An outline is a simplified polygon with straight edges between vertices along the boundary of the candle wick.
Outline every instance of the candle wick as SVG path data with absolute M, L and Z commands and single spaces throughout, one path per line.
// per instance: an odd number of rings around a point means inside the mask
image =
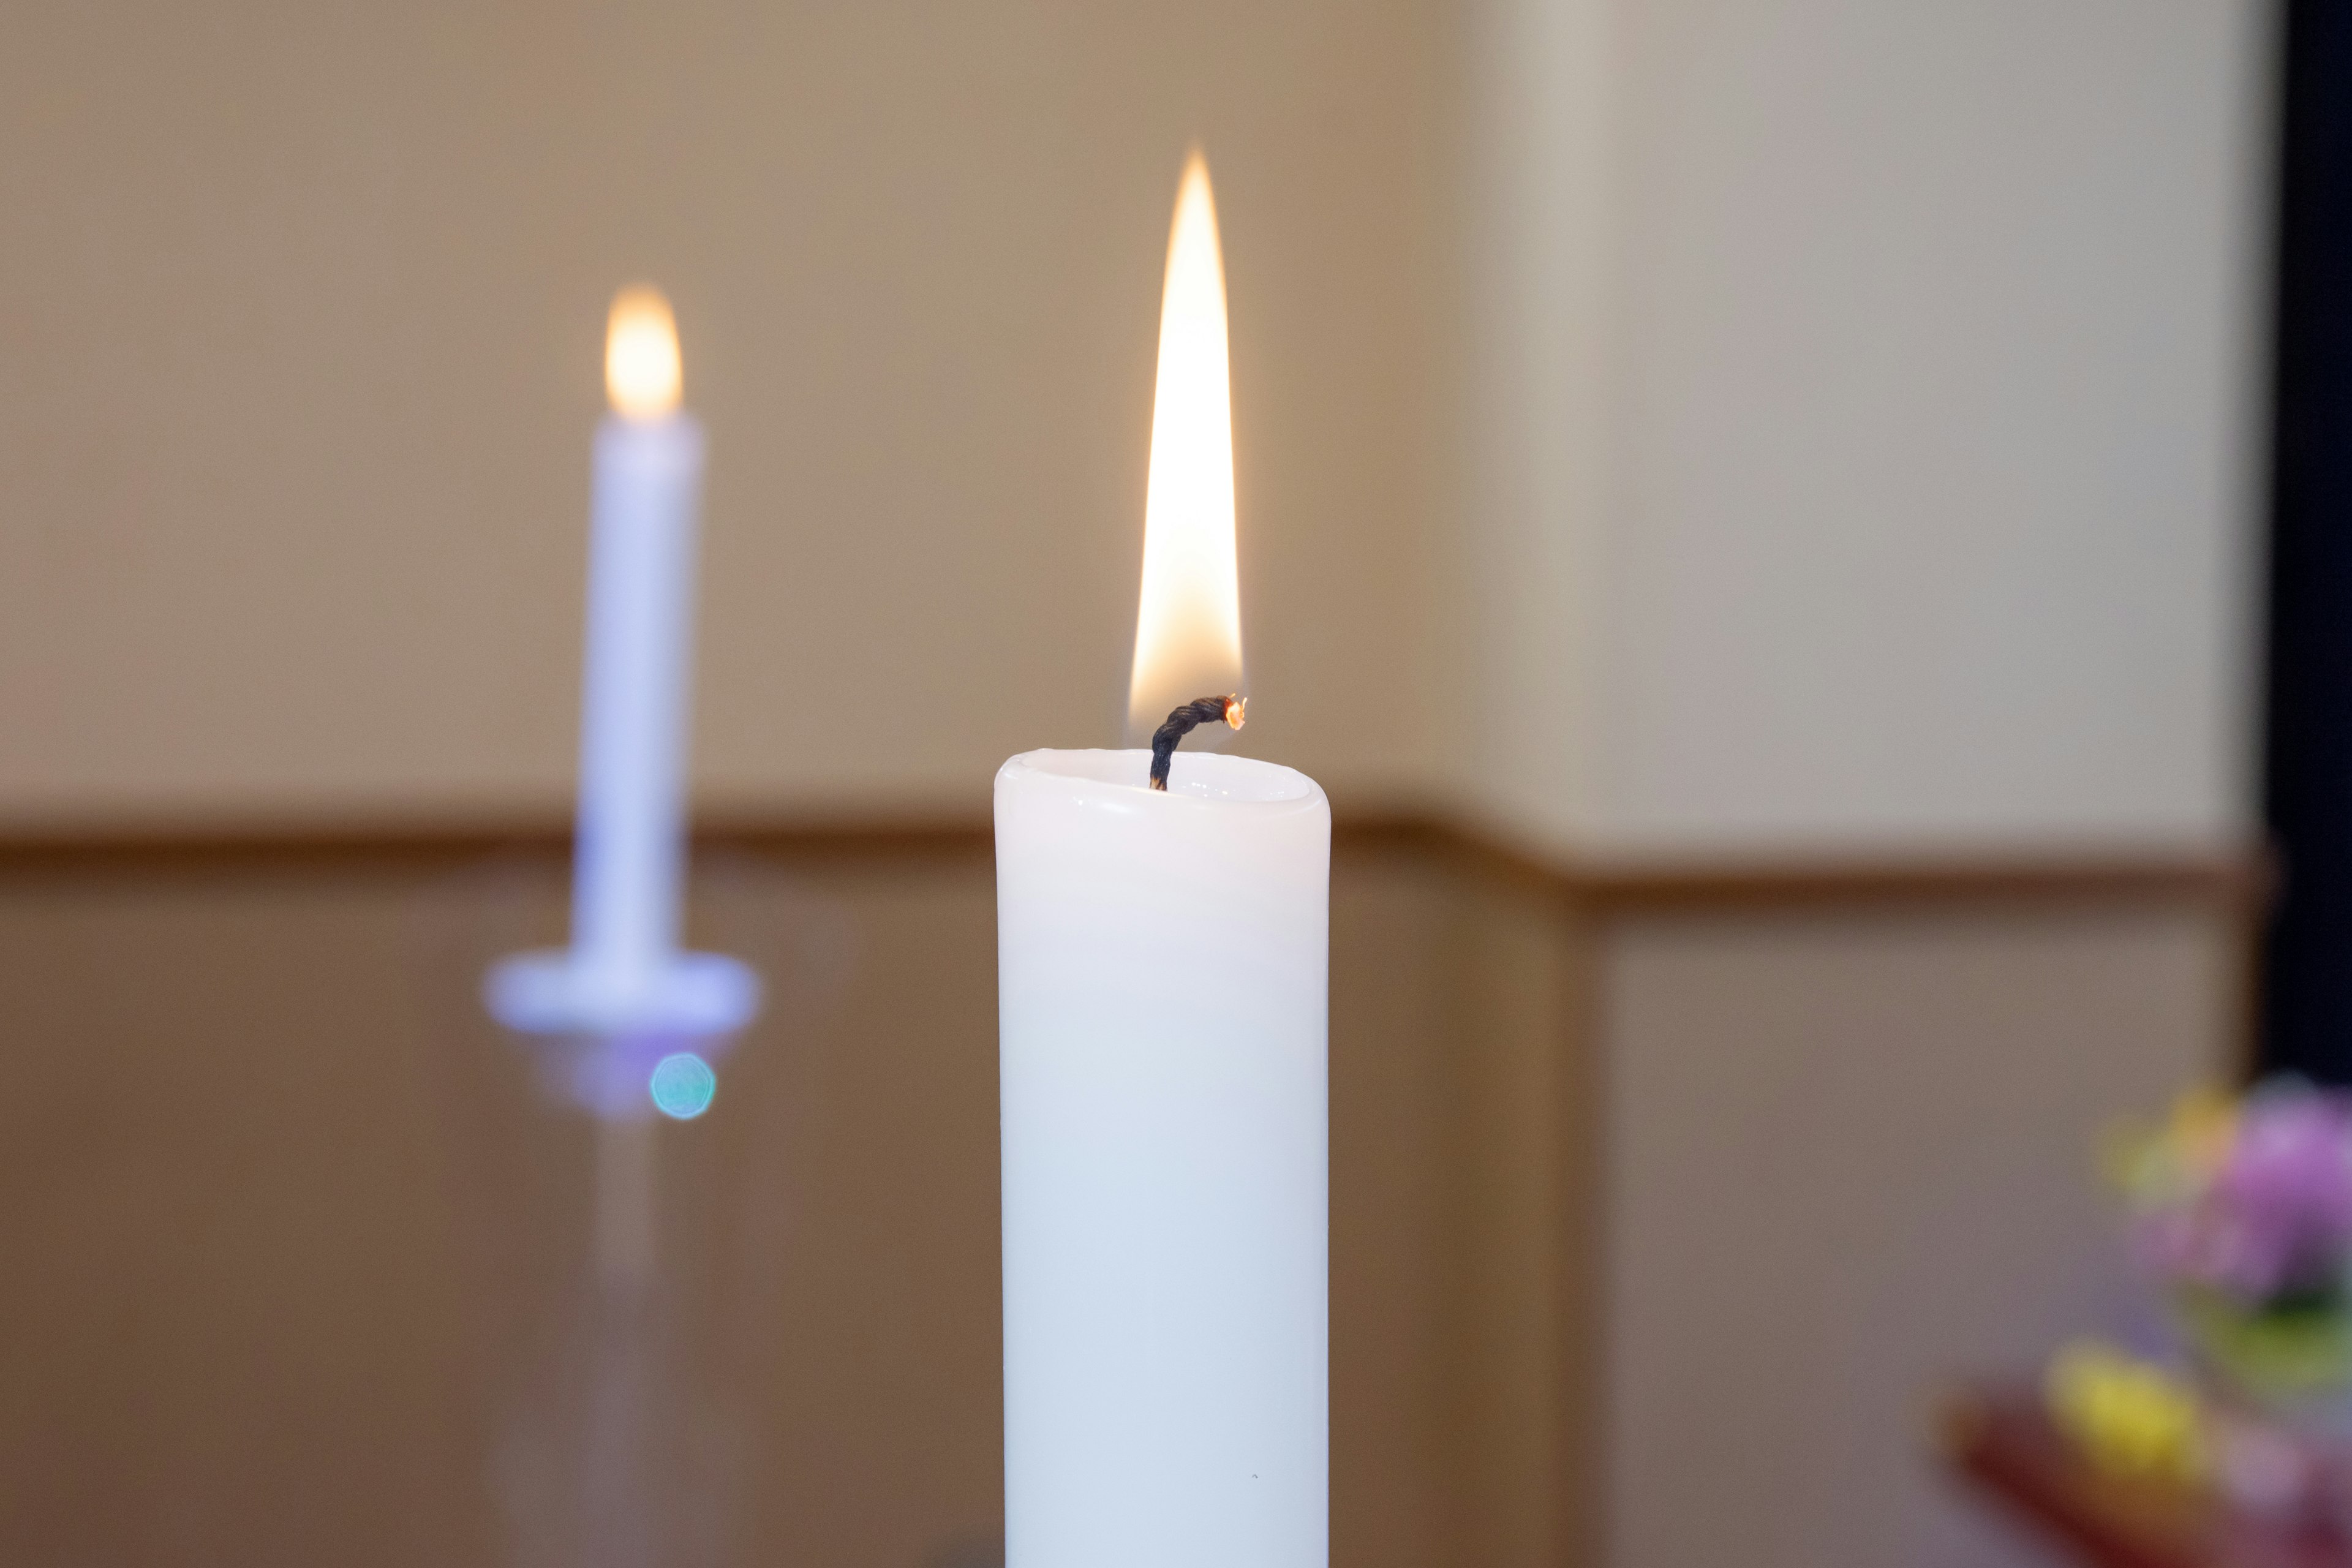
M 1177 708 L 1152 735 L 1150 788 L 1165 792 L 1173 754 L 1182 737 L 1201 723 L 1222 721 L 1236 731 L 1244 725 L 1245 699 L 1236 695 L 1205 697 Z

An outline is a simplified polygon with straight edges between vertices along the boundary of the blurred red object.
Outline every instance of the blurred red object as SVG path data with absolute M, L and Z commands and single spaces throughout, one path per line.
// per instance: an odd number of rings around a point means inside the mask
M 2352 1568 L 2352 1548 L 2337 1534 L 2246 1515 L 2210 1490 L 2162 1479 L 2106 1474 L 2094 1468 L 2048 1418 L 2039 1397 L 2028 1387 L 1973 1388 L 1947 1399 L 1938 1414 L 1938 1435 L 1947 1463 L 1978 1490 L 2032 1523 L 2084 1563 L 2105 1568 Z

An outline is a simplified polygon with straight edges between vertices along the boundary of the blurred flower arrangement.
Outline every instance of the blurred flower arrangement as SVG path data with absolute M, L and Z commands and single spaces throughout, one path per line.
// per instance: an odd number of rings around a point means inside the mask
M 2131 1239 L 2137 1262 L 2166 1292 L 2186 1334 L 2208 1368 L 2258 1401 L 2298 1400 L 2342 1389 L 2352 1377 L 2352 1096 L 2282 1079 L 2257 1087 L 2240 1099 L 2203 1090 L 2182 1097 L 2161 1125 L 2116 1131 L 2106 1150 L 2106 1168 L 2132 1207 Z
M 2242 1506 L 2352 1531 L 2352 1094 L 2281 1079 L 2233 1097 L 2205 1089 L 2183 1096 L 2160 1123 L 2118 1128 L 2104 1148 L 2106 1173 L 2130 1206 L 2129 1240 L 2135 1260 L 2162 1292 L 2197 1372 L 2193 1377 L 2099 1341 L 2075 1341 L 2052 1359 L 2042 1396 L 2054 1423 L 2099 1469 L 2219 1488 Z

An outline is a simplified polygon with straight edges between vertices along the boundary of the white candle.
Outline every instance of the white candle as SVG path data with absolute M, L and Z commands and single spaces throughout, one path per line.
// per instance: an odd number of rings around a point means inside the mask
M 999 925 L 1007 1563 L 1010 1568 L 1318 1568 L 1328 1561 L 1327 1146 L 1326 1034 L 1329 812 L 1321 789 L 1294 770 L 1237 757 L 1180 753 L 1166 794 L 1145 789 L 1148 752 L 1031 752 L 1006 763 L 994 785 Z
M 685 823 L 681 782 L 687 749 L 698 525 L 705 444 L 701 424 L 679 406 L 679 358 L 668 306 L 651 290 L 631 290 L 616 300 L 608 334 L 607 381 L 613 407 L 596 434 L 572 907 L 575 963 L 625 995 L 645 991 L 677 950 Z
M 669 306 L 657 291 L 636 288 L 615 298 L 608 327 L 606 376 L 611 409 L 595 439 L 573 875 L 572 945 L 567 952 L 522 955 L 494 969 L 488 988 L 492 1012 L 514 1027 L 539 1032 L 628 1037 L 639 1046 L 656 1047 L 666 1038 L 723 1034 L 746 1023 L 758 1006 L 757 976 L 733 960 L 678 951 L 686 831 L 684 781 L 688 745 L 698 511 L 706 443 L 700 423 L 680 407 L 680 354 Z M 638 1104 L 643 1062 L 616 1056 L 594 1100 Z
M 1179 752 L 1165 793 L 1147 788 L 1150 752 L 1032 752 L 1008 761 L 995 779 L 999 934 L 1007 1565 L 1018 1568 L 1321 1568 L 1328 1561 L 1327 976 L 1329 811 L 1319 786 L 1294 770 L 1243 758 Z M 1146 515 L 1143 587 L 1129 702 L 1132 728 L 1149 731 L 1180 701 L 1239 691 L 1242 668 L 1223 282 L 1207 170 L 1196 153 L 1181 185 L 1166 277 Z

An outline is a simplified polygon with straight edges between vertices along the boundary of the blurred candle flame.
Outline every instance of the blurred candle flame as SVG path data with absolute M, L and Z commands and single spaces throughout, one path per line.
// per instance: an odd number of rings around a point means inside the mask
M 1217 225 L 1206 161 L 1196 149 L 1186 164 L 1178 193 L 1166 270 L 1147 491 L 1142 577 L 1129 698 L 1129 738 L 1147 736 L 1176 707 L 1200 697 L 1242 690 L 1243 662 L 1235 538 L 1235 510 L 1225 292 Z
M 657 289 L 634 286 L 616 294 L 609 314 L 606 366 L 608 397 L 614 412 L 632 420 L 665 417 L 679 406 L 681 385 L 680 351 L 670 304 Z

